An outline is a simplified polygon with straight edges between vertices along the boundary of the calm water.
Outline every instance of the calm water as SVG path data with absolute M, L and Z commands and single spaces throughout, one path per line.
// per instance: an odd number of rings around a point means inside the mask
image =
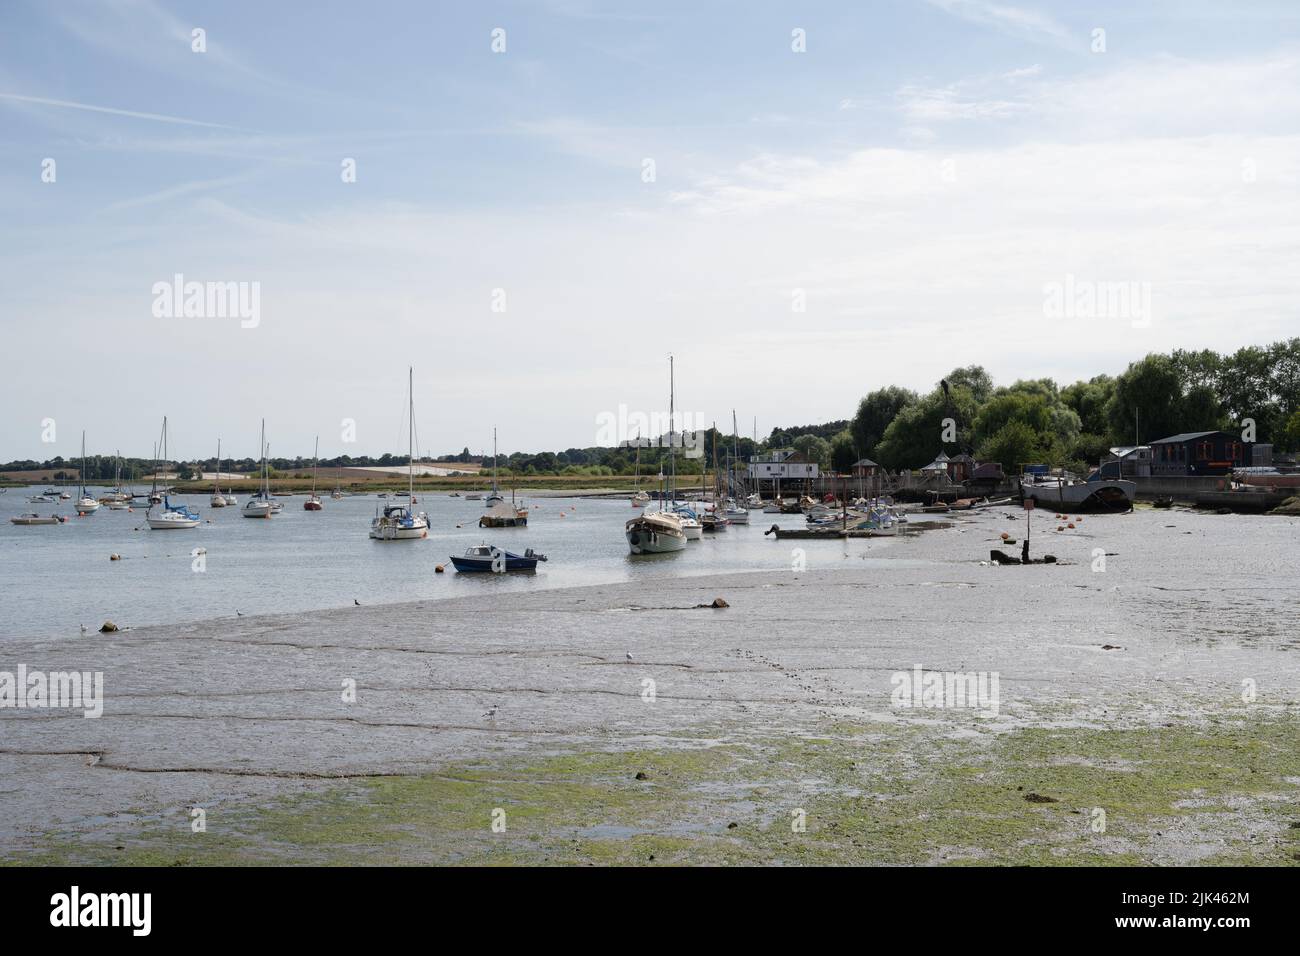
M 641 576 L 676 576 L 791 568 L 791 543 L 762 535 L 773 523 L 803 527 L 803 518 L 751 512 L 751 523 L 690 543 L 686 551 L 669 555 L 632 557 L 623 536 L 623 523 L 636 513 L 624 499 L 525 499 L 533 509 L 527 529 L 478 529 L 484 503 L 434 494 L 419 497 L 419 508 L 430 513 L 430 538 L 419 542 L 375 542 L 366 535 L 379 500 L 373 496 L 325 500 L 323 512 L 303 511 L 304 495 L 284 497 L 284 512 L 270 520 L 245 520 L 238 507 L 210 509 L 206 495 L 177 498 L 199 512 L 205 522 L 193 530 L 150 531 L 142 507 L 131 512 L 102 509 L 90 516 L 77 518 L 68 503 L 33 505 L 26 500 L 45 486 L 0 493 L 0 636 L 78 635 L 81 623 L 95 629 L 106 619 L 125 627 L 251 614 L 379 603 L 628 581 Z M 549 556 L 535 575 L 456 574 L 447 558 L 485 542 L 520 553 L 529 546 Z M 63 526 L 20 527 L 9 523 L 10 516 L 32 511 L 72 515 Z M 205 548 L 202 572 L 194 571 L 194 548 Z M 893 542 L 874 541 L 871 551 L 884 553 Z M 438 563 L 448 564 L 446 574 L 433 573 Z M 865 552 L 866 542 L 854 542 L 855 550 Z

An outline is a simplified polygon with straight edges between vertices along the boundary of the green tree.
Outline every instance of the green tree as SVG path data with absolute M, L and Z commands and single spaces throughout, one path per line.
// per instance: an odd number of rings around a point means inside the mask
M 1106 405 L 1114 393 L 1115 381 L 1110 375 L 1098 375 L 1085 382 L 1081 380 L 1061 390 L 1060 395 L 1061 401 L 1079 416 L 1082 433 L 1106 435 L 1110 430 L 1106 415 Z
M 952 389 L 960 388 L 966 390 L 972 397 L 977 404 L 983 404 L 992 396 L 994 386 L 992 378 L 982 366 L 972 365 L 966 367 L 954 369 L 944 378 Z
M 874 458 L 877 445 L 889 425 L 902 409 L 918 401 L 919 396 L 913 391 L 896 386 L 887 386 L 870 393 L 860 400 L 856 414 L 850 424 L 849 431 L 859 457 Z
M 1023 421 L 1013 420 L 1003 425 L 978 448 L 978 456 L 982 461 L 998 461 L 1008 473 L 1017 472 L 1023 465 L 1043 462 L 1048 456 L 1048 451 L 1043 445 L 1040 434 Z
M 1009 423 L 1018 422 L 1026 425 L 1036 436 L 1036 441 L 1042 443 L 1042 436 L 1051 434 L 1053 421 L 1052 410 L 1044 394 L 1028 391 L 1006 391 L 989 399 L 980 409 L 973 424 L 972 441 L 977 447 L 982 446 Z
M 952 415 L 958 423 L 954 441 L 944 442 L 947 432 L 943 421 L 950 415 L 942 388 L 938 388 L 902 409 L 887 428 L 872 457 L 887 469 L 918 468 L 930 462 L 941 449 L 950 455 L 958 454 L 968 439 L 968 425 L 976 416 L 977 404 L 971 392 L 966 387 L 951 387 Z
M 1129 444 L 1135 433 L 1135 421 L 1140 426 L 1139 439 L 1145 442 L 1187 431 L 1209 430 L 1220 426 L 1224 417 L 1223 410 L 1214 394 L 1207 386 L 1197 385 L 1190 392 L 1185 388 L 1180 368 L 1170 356 L 1154 353 L 1131 365 L 1116 379 L 1115 392 L 1106 406 L 1110 437 L 1116 444 Z
M 818 463 L 823 470 L 830 466 L 831 444 L 824 439 L 812 434 L 803 434 L 794 439 L 792 446 L 810 461 Z
M 831 464 L 834 471 L 839 474 L 845 474 L 850 473 L 857 457 L 853 438 L 849 431 L 845 430 L 837 434 L 831 441 Z

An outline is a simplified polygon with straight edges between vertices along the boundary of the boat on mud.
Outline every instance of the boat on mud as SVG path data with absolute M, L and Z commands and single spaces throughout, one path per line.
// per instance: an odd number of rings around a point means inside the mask
M 1036 507 L 1052 510 L 1082 513 L 1120 513 L 1132 510 L 1137 484 L 1129 480 L 1100 478 L 1095 471 L 1086 481 L 1068 476 L 1055 477 L 1023 476 L 1021 487 L 1023 501 L 1033 501 Z

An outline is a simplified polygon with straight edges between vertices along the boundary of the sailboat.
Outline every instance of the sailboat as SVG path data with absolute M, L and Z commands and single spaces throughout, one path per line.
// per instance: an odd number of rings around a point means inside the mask
M 266 461 L 265 428 L 264 418 L 262 422 L 260 444 L 262 453 L 260 471 L 261 484 L 258 491 L 245 502 L 241 514 L 247 518 L 262 518 L 269 519 L 273 512 Z
M 632 507 L 643 507 L 650 501 L 650 495 L 639 487 L 639 471 L 641 440 L 640 432 L 638 430 L 635 473 L 634 492 L 630 499 Z
M 670 358 L 670 476 L 668 480 L 667 498 L 661 496 L 659 510 L 654 512 L 644 512 L 625 524 L 625 535 L 633 555 L 677 552 L 685 549 L 687 538 L 682 526 L 682 518 L 667 509 L 667 502 L 675 496 L 675 436 L 673 432 L 675 417 L 675 390 L 672 355 Z
M 341 486 L 341 477 L 336 476 L 336 485 L 330 496 L 332 500 L 342 500 L 345 496 Z
M 749 519 L 748 509 L 733 497 L 727 497 L 724 515 L 731 524 L 749 524 Z M 738 462 L 738 436 L 735 412 L 733 408 L 733 439 L 732 462 Z M 731 484 L 734 479 L 734 464 L 729 464 L 728 473 L 728 495 L 731 491 Z M 742 482 L 740 495 L 744 495 L 744 487 Z
M 170 502 L 168 494 L 164 493 L 161 504 L 151 505 L 146 515 L 147 523 L 152 530 L 192 529 L 200 523 L 200 516 L 184 505 L 174 505 Z M 167 420 L 164 416 L 162 441 L 163 457 L 166 461 L 167 451 Z
M 407 505 L 384 505 L 381 514 L 377 514 L 372 521 L 369 536 L 373 539 L 385 541 L 423 539 L 428 537 L 428 516 L 423 512 L 415 512 L 411 504 L 414 500 L 414 438 L 413 369 L 408 367 L 409 408 L 408 413 L 408 480 Z
M 75 509 L 79 515 L 85 515 L 92 514 L 99 509 L 100 505 L 98 501 L 87 493 L 85 485 L 85 434 L 83 430 L 82 439 L 79 495 L 76 502 Z
M 491 508 L 495 505 L 503 503 L 504 499 L 499 491 L 497 481 L 497 431 L 494 426 L 494 443 L 493 466 L 492 492 L 485 497 L 485 507 Z
M 222 508 L 227 506 L 226 497 L 221 493 L 219 485 L 221 461 L 221 442 L 219 437 L 214 479 L 214 491 L 210 498 L 210 506 L 214 508 Z
M 304 510 L 311 511 L 323 511 L 323 504 L 316 492 L 316 485 L 318 465 L 319 436 L 316 436 L 316 440 L 313 465 L 313 479 L 312 492 L 308 499 L 304 504 Z
M 107 506 L 112 510 L 122 510 L 128 507 L 131 496 L 124 491 L 121 480 L 121 464 L 120 451 L 115 451 L 115 477 L 113 490 L 103 495 L 98 499 L 101 504 Z

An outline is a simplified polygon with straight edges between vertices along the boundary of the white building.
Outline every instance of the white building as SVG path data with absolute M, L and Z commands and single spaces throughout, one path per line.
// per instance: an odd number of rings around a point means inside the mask
M 748 465 L 748 475 L 751 480 L 792 480 L 815 479 L 819 477 L 819 467 L 817 463 L 807 461 L 799 452 L 792 450 L 784 450 L 766 454 L 751 456 Z

